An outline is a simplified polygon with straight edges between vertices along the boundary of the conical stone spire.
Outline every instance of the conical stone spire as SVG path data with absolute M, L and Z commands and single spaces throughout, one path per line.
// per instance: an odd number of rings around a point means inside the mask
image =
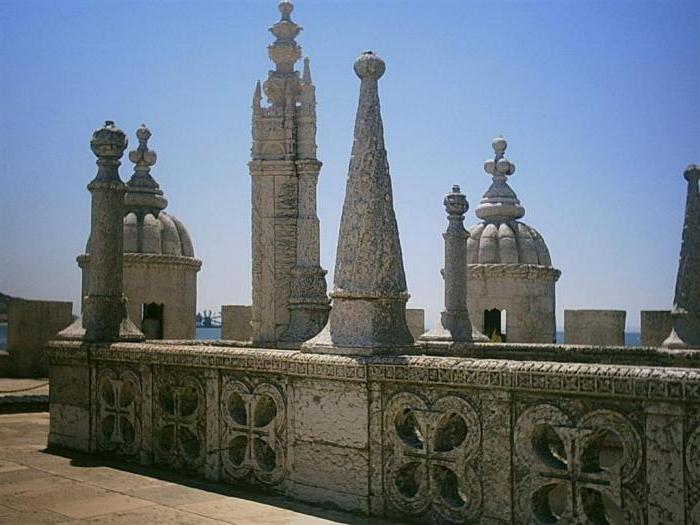
M 303 346 L 305 351 L 357 355 L 364 355 L 399 352 L 414 342 L 406 323 L 405 308 L 408 297 L 401 248 L 393 204 L 391 180 L 384 142 L 377 81 L 385 71 L 385 63 L 372 52 L 366 52 L 355 61 L 354 69 L 361 81 L 359 101 L 354 132 L 354 137 L 339 235 L 334 279 L 333 304 L 328 324 L 320 334 Z
M 680 258 L 675 291 L 674 304 L 671 314 L 673 319 L 673 328 L 671 333 L 661 346 L 670 349 L 700 348 L 700 191 L 699 187 L 700 173 L 700 166 L 692 164 L 685 169 L 684 176 L 688 182 L 686 206 Z

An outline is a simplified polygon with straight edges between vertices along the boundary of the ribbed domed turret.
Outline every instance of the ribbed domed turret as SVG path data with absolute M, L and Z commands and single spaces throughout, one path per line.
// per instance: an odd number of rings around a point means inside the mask
M 513 221 L 504 223 L 486 222 L 475 225 L 469 229 L 470 237 L 468 241 L 468 264 L 528 264 L 546 266 L 552 266 L 550 254 L 543 238 L 535 229 L 520 221 Z
M 494 159 L 487 160 L 484 164 L 485 171 L 493 176 L 493 182 L 482 198 L 475 214 L 484 221 L 469 228 L 470 237 L 468 243 L 468 264 L 525 264 L 551 267 L 552 263 L 548 249 L 542 236 L 533 228 L 518 220 L 524 216 L 525 210 L 514 192 L 507 182 L 507 177 L 515 173 L 515 164 L 504 157 L 507 143 L 503 137 L 496 137 L 492 144 L 495 154 Z

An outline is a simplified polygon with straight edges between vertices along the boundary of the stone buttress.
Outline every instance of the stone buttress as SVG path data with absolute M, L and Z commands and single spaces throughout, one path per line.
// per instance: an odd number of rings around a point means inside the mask
M 316 157 L 316 112 L 315 88 L 312 82 L 308 58 L 304 60 L 304 68 L 302 77 L 293 67 L 301 56 L 301 48 L 294 40 L 302 28 L 291 20 L 292 2 L 282 1 L 279 5 L 282 19 L 269 29 L 277 38 L 269 48 L 269 55 L 276 65 L 261 88 L 259 81 L 254 91 L 252 124 L 253 134 L 252 159 L 249 164 L 252 186 L 252 315 L 253 339 L 257 344 L 284 342 L 293 344 L 307 340 L 319 332 L 327 320 L 329 308 L 325 272 L 320 265 L 319 222 L 316 211 L 316 189 L 321 163 Z M 262 90 L 266 94 L 269 106 L 262 106 Z

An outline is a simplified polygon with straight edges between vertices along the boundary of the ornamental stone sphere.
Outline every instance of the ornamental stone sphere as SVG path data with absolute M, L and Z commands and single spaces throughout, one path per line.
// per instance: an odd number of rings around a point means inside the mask
M 377 80 L 384 74 L 386 67 L 385 62 L 372 51 L 366 51 L 357 59 L 354 65 L 354 70 L 360 79 L 365 79 L 367 78 Z
M 114 122 L 108 120 L 103 127 L 94 132 L 90 144 L 91 149 L 97 157 L 120 158 L 128 145 L 128 139 L 125 133 L 115 126 Z
M 498 153 L 504 152 L 507 148 L 507 142 L 505 138 L 500 136 L 493 139 L 492 144 L 493 149 Z

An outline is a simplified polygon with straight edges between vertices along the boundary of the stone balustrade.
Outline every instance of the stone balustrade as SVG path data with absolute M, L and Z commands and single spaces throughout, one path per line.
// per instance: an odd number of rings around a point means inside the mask
M 51 425 L 49 446 L 121 456 L 139 463 L 173 469 L 218 482 L 259 486 L 301 500 L 407 521 L 453 523 L 551 523 L 559 519 L 571 522 L 656 523 L 696 523 L 700 518 L 700 351 L 666 351 L 643 347 L 629 348 L 475 344 L 462 350 L 463 357 L 412 355 L 361 358 L 197 343 L 126 343 L 98 344 L 64 341 L 50 343 Z

